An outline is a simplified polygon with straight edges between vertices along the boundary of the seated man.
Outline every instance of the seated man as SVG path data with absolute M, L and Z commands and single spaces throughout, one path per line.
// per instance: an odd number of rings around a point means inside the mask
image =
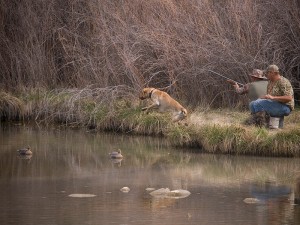
M 280 75 L 279 68 L 275 65 L 269 65 L 266 71 L 266 75 L 269 80 L 267 88 L 267 95 L 261 97 L 261 98 L 251 102 L 249 105 L 250 110 L 256 125 L 259 126 L 263 126 L 265 122 L 266 113 L 267 114 L 272 117 L 280 117 L 289 115 L 294 108 L 294 96 L 293 89 L 289 80 Z
M 235 82 L 231 80 L 227 80 L 227 82 L 231 83 L 233 86 L 236 92 L 237 93 L 241 95 L 246 94 L 248 94 L 248 97 L 250 101 L 253 101 L 257 99 L 262 96 L 266 95 L 267 93 L 267 86 L 268 82 L 266 77 L 264 76 L 263 75 L 263 71 L 258 69 L 254 69 L 250 75 L 251 82 L 246 84 L 241 87 Z

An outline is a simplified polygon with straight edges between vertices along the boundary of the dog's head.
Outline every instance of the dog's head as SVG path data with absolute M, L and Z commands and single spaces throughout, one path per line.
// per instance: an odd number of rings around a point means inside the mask
M 148 99 L 146 98 L 151 98 L 151 96 L 152 92 L 156 89 L 154 88 L 143 88 L 143 89 L 140 94 L 139 97 L 141 100 Z

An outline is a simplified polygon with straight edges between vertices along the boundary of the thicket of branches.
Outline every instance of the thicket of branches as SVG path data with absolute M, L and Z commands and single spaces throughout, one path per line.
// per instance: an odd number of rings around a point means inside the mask
M 48 89 L 70 87 L 82 88 L 92 84 L 100 88 L 112 86 L 127 86 L 137 93 L 143 86 L 164 87 L 171 85 L 168 90 L 173 96 L 186 100 L 185 104 L 194 105 L 210 104 L 216 106 L 235 105 L 239 97 L 233 94 L 232 89 L 224 79 L 208 71 L 214 71 L 244 83 L 248 81 L 248 73 L 254 68 L 264 69 L 270 64 L 277 64 L 284 75 L 290 79 L 295 87 L 299 87 L 300 73 L 300 6 L 297 0 L 188 0 L 120 0 L 116 1 L 108 0 L 0 0 L 0 88 L 6 90 L 17 90 L 40 87 Z

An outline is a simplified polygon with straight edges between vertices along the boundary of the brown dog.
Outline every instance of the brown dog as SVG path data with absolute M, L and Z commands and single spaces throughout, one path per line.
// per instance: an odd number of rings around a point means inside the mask
M 139 97 L 142 100 L 147 99 L 151 99 L 153 103 L 150 106 L 142 108 L 143 111 L 147 111 L 150 109 L 154 108 L 158 109 L 158 111 L 162 112 L 171 111 L 173 115 L 173 122 L 176 122 L 184 119 L 187 115 L 187 110 L 165 92 L 154 88 L 144 88 L 141 93 Z

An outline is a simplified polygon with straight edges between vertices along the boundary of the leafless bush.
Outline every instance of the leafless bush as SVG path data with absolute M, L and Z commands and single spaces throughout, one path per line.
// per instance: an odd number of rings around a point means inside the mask
M 260 0 L 256 1 L 248 0 L 243 1 L 237 0 L 202 0 L 181 1 L 171 0 L 125 0 L 121 1 L 101 0 L 54 0 L 44 1 L 30 0 L 22 1 L 14 0 L 8 1 L 0 0 L 0 87 L 9 90 L 25 87 L 66 88 L 84 88 L 92 84 L 101 90 L 116 86 L 125 86 L 135 95 L 142 86 L 167 87 L 171 94 L 186 101 L 190 105 L 233 106 L 237 104 L 240 98 L 232 92 L 231 87 L 225 83 L 223 79 L 208 71 L 215 71 L 240 82 L 248 82 L 247 74 L 254 68 L 264 69 L 268 64 L 277 64 L 296 87 L 300 87 L 299 54 L 300 30 L 299 5 L 296 0 Z

